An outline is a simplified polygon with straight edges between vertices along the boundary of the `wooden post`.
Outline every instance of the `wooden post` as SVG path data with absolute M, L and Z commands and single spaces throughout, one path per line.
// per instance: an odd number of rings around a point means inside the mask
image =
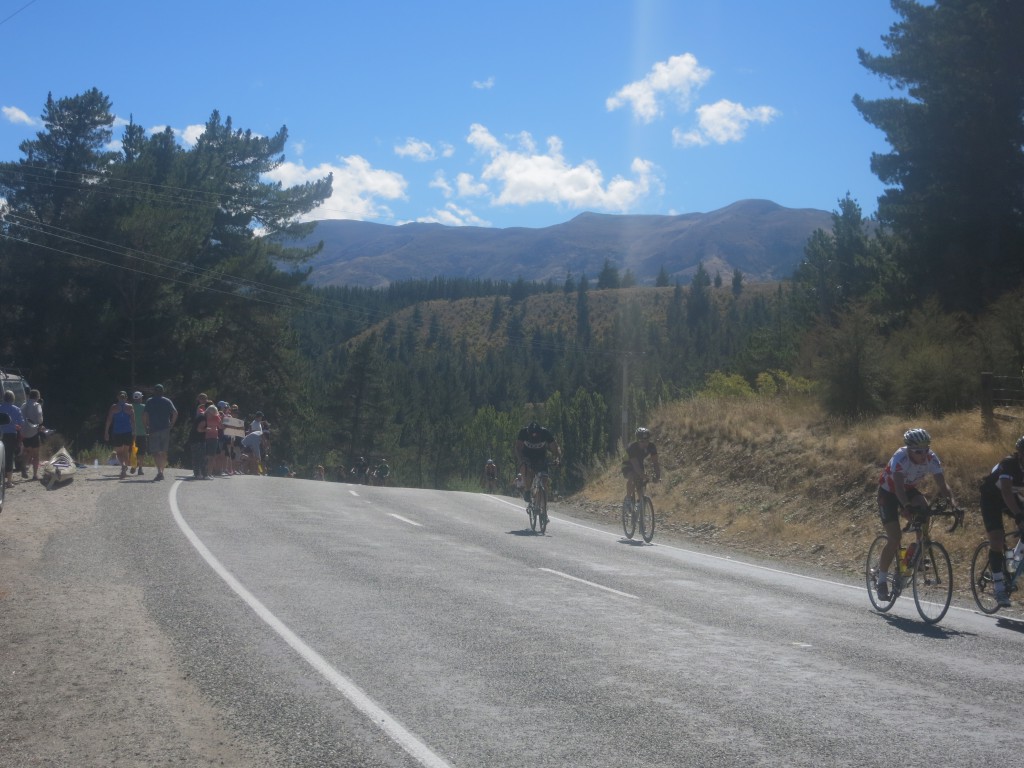
M 982 426 L 985 434 L 991 438 L 998 435 L 994 417 L 994 376 L 992 372 L 981 372 L 981 402 Z

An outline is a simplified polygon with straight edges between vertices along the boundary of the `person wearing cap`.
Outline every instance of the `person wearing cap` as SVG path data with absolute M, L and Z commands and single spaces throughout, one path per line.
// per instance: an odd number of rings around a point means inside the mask
M 120 391 L 117 396 L 117 402 L 111 405 L 108 411 L 104 430 L 105 440 L 112 445 L 117 458 L 121 465 L 120 479 L 126 479 L 131 447 L 134 434 L 134 410 L 127 402 L 128 396 L 126 391 Z
M 200 393 L 197 395 L 196 410 L 196 415 L 201 414 L 205 415 L 206 407 L 211 404 L 206 393 Z
M 157 384 L 154 388 L 154 394 L 144 405 L 143 418 L 148 435 L 149 449 L 153 457 L 156 468 L 155 482 L 164 480 L 163 472 L 166 465 L 170 439 L 170 431 L 176 421 L 178 413 L 172 401 L 165 396 L 163 384 Z
M 243 459 L 248 457 L 248 467 L 251 474 L 261 475 L 265 474 L 262 464 L 263 448 L 263 415 L 262 411 L 257 411 L 251 423 L 251 427 L 242 441 Z
M 132 405 L 134 412 L 134 430 L 135 452 L 129 470 L 129 474 L 135 474 L 137 469 L 139 477 L 144 475 L 143 462 L 147 449 L 147 432 L 143 417 L 145 406 L 141 390 L 132 393 Z

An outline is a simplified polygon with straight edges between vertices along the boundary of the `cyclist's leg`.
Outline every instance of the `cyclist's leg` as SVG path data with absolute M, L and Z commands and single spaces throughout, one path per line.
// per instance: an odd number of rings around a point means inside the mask
M 1005 531 L 1003 524 L 1003 505 L 983 496 L 981 500 L 981 510 L 989 546 L 989 568 L 991 572 L 993 594 L 998 604 L 1003 607 L 1008 607 L 1010 603 L 1006 588 L 1004 566 Z
M 523 463 L 521 470 L 523 477 L 523 499 L 529 503 L 531 500 L 531 491 L 535 473 L 532 464 L 528 461 Z
M 881 488 L 878 493 L 878 506 L 880 519 L 888 539 L 880 554 L 879 561 L 879 574 L 878 583 L 883 583 L 890 570 L 895 571 L 894 563 L 895 557 L 899 550 L 902 536 L 898 500 L 895 495 Z

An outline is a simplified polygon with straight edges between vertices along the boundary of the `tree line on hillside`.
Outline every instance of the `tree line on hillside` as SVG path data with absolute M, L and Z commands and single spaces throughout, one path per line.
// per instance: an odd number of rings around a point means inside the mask
M 849 196 L 839 200 L 831 231 L 816 231 L 792 280 L 770 286 L 747 286 L 738 272 L 726 281 L 699 268 L 690 285 L 671 285 L 664 274 L 654 288 L 640 288 L 610 260 L 592 284 L 587 275 L 566 275 L 564 282 L 478 281 L 441 277 L 375 289 L 311 287 L 305 263 L 318 250 L 292 247 L 313 225 L 295 223 L 330 196 L 331 177 L 284 190 L 264 177 L 282 162 L 287 130 L 266 138 L 237 128 L 214 111 L 195 146 L 182 147 L 169 129 L 150 136 L 132 121 L 114 146 L 110 99 L 97 90 L 45 102 L 42 132 L 20 146 L 21 160 L 0 164 L 0 196 L 6 201 L 0 226 L 0 364 L 14 361 L 45 394 L 48 418 L 79 448 L 92 445 L 115 391 L 163 383 L 186 411 L 198 391 L 264 411 L 276 427 L 275 449 L 297 467 L 328 466 L 341 473 L 358 455 L 389 458 L 397 483 L 442 488 L 473 486 L 487 457 L 510 469 L 512 440 L 521 424 L 535 417 L 554 428 L 570 460 L 557 477 L 560 489 L 573 491 L 659 403 L 706 388 L 732 395 L 775 394 L 817 387 L 832 413 L 846 418 L 886 410 L 940 412 L 977 404 L 980 370 L 1019 376 L 1024 365 L 1024 325 L 1020 305 L 1024 248 L 1024 69 L 1020 64 L 1024 6 L 1009 0 L 941 0 L 925 7 L 911 0 L 892 0 L 901 18 L 883 39 L 889 56 L 859 52 L 863 64 L 906 96 L 853 102 L 864 118 L 884 131 L 893 151 L 871 157 L 873 170 L 889 185 L 872 221 Z M 436 302 L 465 315 L 465 321 L 443 321 Z

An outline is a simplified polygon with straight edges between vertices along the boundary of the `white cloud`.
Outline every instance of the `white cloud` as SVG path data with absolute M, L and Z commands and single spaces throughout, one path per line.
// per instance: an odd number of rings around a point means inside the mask
M 771 106 L 760 106 L 751 108 L 723 99 L 713 104 L 703 105 L 696 110 L 698 118 L 698 128 L 685 132 L 677 128 L 673 130 L 673 143 L 677 146 L 706 146 L 711 143 L 722 144 L 741 141 L 745 136 L 750 123 L 766 124 L 771 122 L 781 113 Z
M 392 212 L 383 201 L 406 199 L 407 182 L 401 174 L 373 168 L 367 160 L 357 155 L 339 158 L 340 164 L 323 164 L 310 168 L 295 163 L 287 162 L 265 175 L 269 180 L 279 182 L 286 188 L 299 184 L 320 179 L 333 172 L 333 195 L 306 216 L 303 220 L 317 220 L 341 218 L 363 220 L 392 217 Z
M 456 175 L 456 182 L 459 195 L 463 197 L 478 197 L 486 195 L 489 191 L 487 184 L 482 182 L 478 182 L 470 173 L 463 172 Z
M 199 139 L 205 131 L 205 124 L 192 124 L 183 129 L 179 128 L 171 128 L 176 137 L 184 144 L 190 147 L 194 147 Z M 160 124 L 149 127 L 146 132 L 150 135 L 156 135 L 163 132 L 170 126 L 164 124 Z
M 423 223 L 437 223 L 452 226 L 476 226 L 489 227 L 491 223 L 476 216 L 471 210 L 459 207 L 453 203 L 448 202 L 443 209 L 435 209 L 431 215 L 418 218 L 416 221 Z
M 444 173 L 445 172 L 439 170 L 435 174 L 433 178 L 428 185 L 431 188 L 435 188 L 441 190 L 445 198 L 450 198 L 453 194 L 453 190 Z
M 712 74 L 711 70 L 699 66 L 696 57 L 689 53 L 671 57 L 667 61 L 656 63 L 645 78 L 623 86 L 616 94 L 606 100 L 606 107 L 609 112 L 629 104 L 635 117 L 645 123 L 649 123 L 662 114 L 663 110 L 661 102 L 662 97 L 673 97 L 683 111 L 688 111 L 692 94 L 707 82 Z
M 460 180 L 458 186 L 481 193 L 480 183 L 494 184 L 500 191 L 491 199 L 494 205 L 524 205 L 532 203 L 553 203 L 575 208 L 589 207 L 614 211 L 626 211 L 659 184 L 653 164 L 637 157 L 630 166 L 635 178 L 629 179 L 618 176 L 605 183 L 601 170 L 592 160 L 574 166 L 567 163 L 562 153 L 562 141 L 556 137 L 548 138 L 546 153 L 538 152 L 531 135 L 525 132 L 518 135 L 519 147 L 511 149 L 498 140 L 482 125 L 474 123 L 466 140 L 479 152 L 489 158 L 480 174 L 480 182 L 474 182 L 471 176 Z
M 408 157 L 421 162 L 429 161 L 435 159 L 436 153 L 434 149 L 428 142 L 409 137 L 404 145 L 394 147 L 395 154 L 401 157 Z
M 485 90 L 493 88 L 495 84 L 495 80 L 494 76 L 489 76 L 486 80 L 482 81 L 473 81 L 472 86 L 475 89 Z
M 14 124 L 21 124 L 31 126 L 36 125 L 36 122 L 26 113 L 22 110 L 16 107 L 4 106 L 0 110 L 7 121 Z
M 195 146 L 199 139 L 206 130 L 206 124 L 193 124 L 188 126 L 182 131 L 175 130 L 183 142 L 189 146 Z

